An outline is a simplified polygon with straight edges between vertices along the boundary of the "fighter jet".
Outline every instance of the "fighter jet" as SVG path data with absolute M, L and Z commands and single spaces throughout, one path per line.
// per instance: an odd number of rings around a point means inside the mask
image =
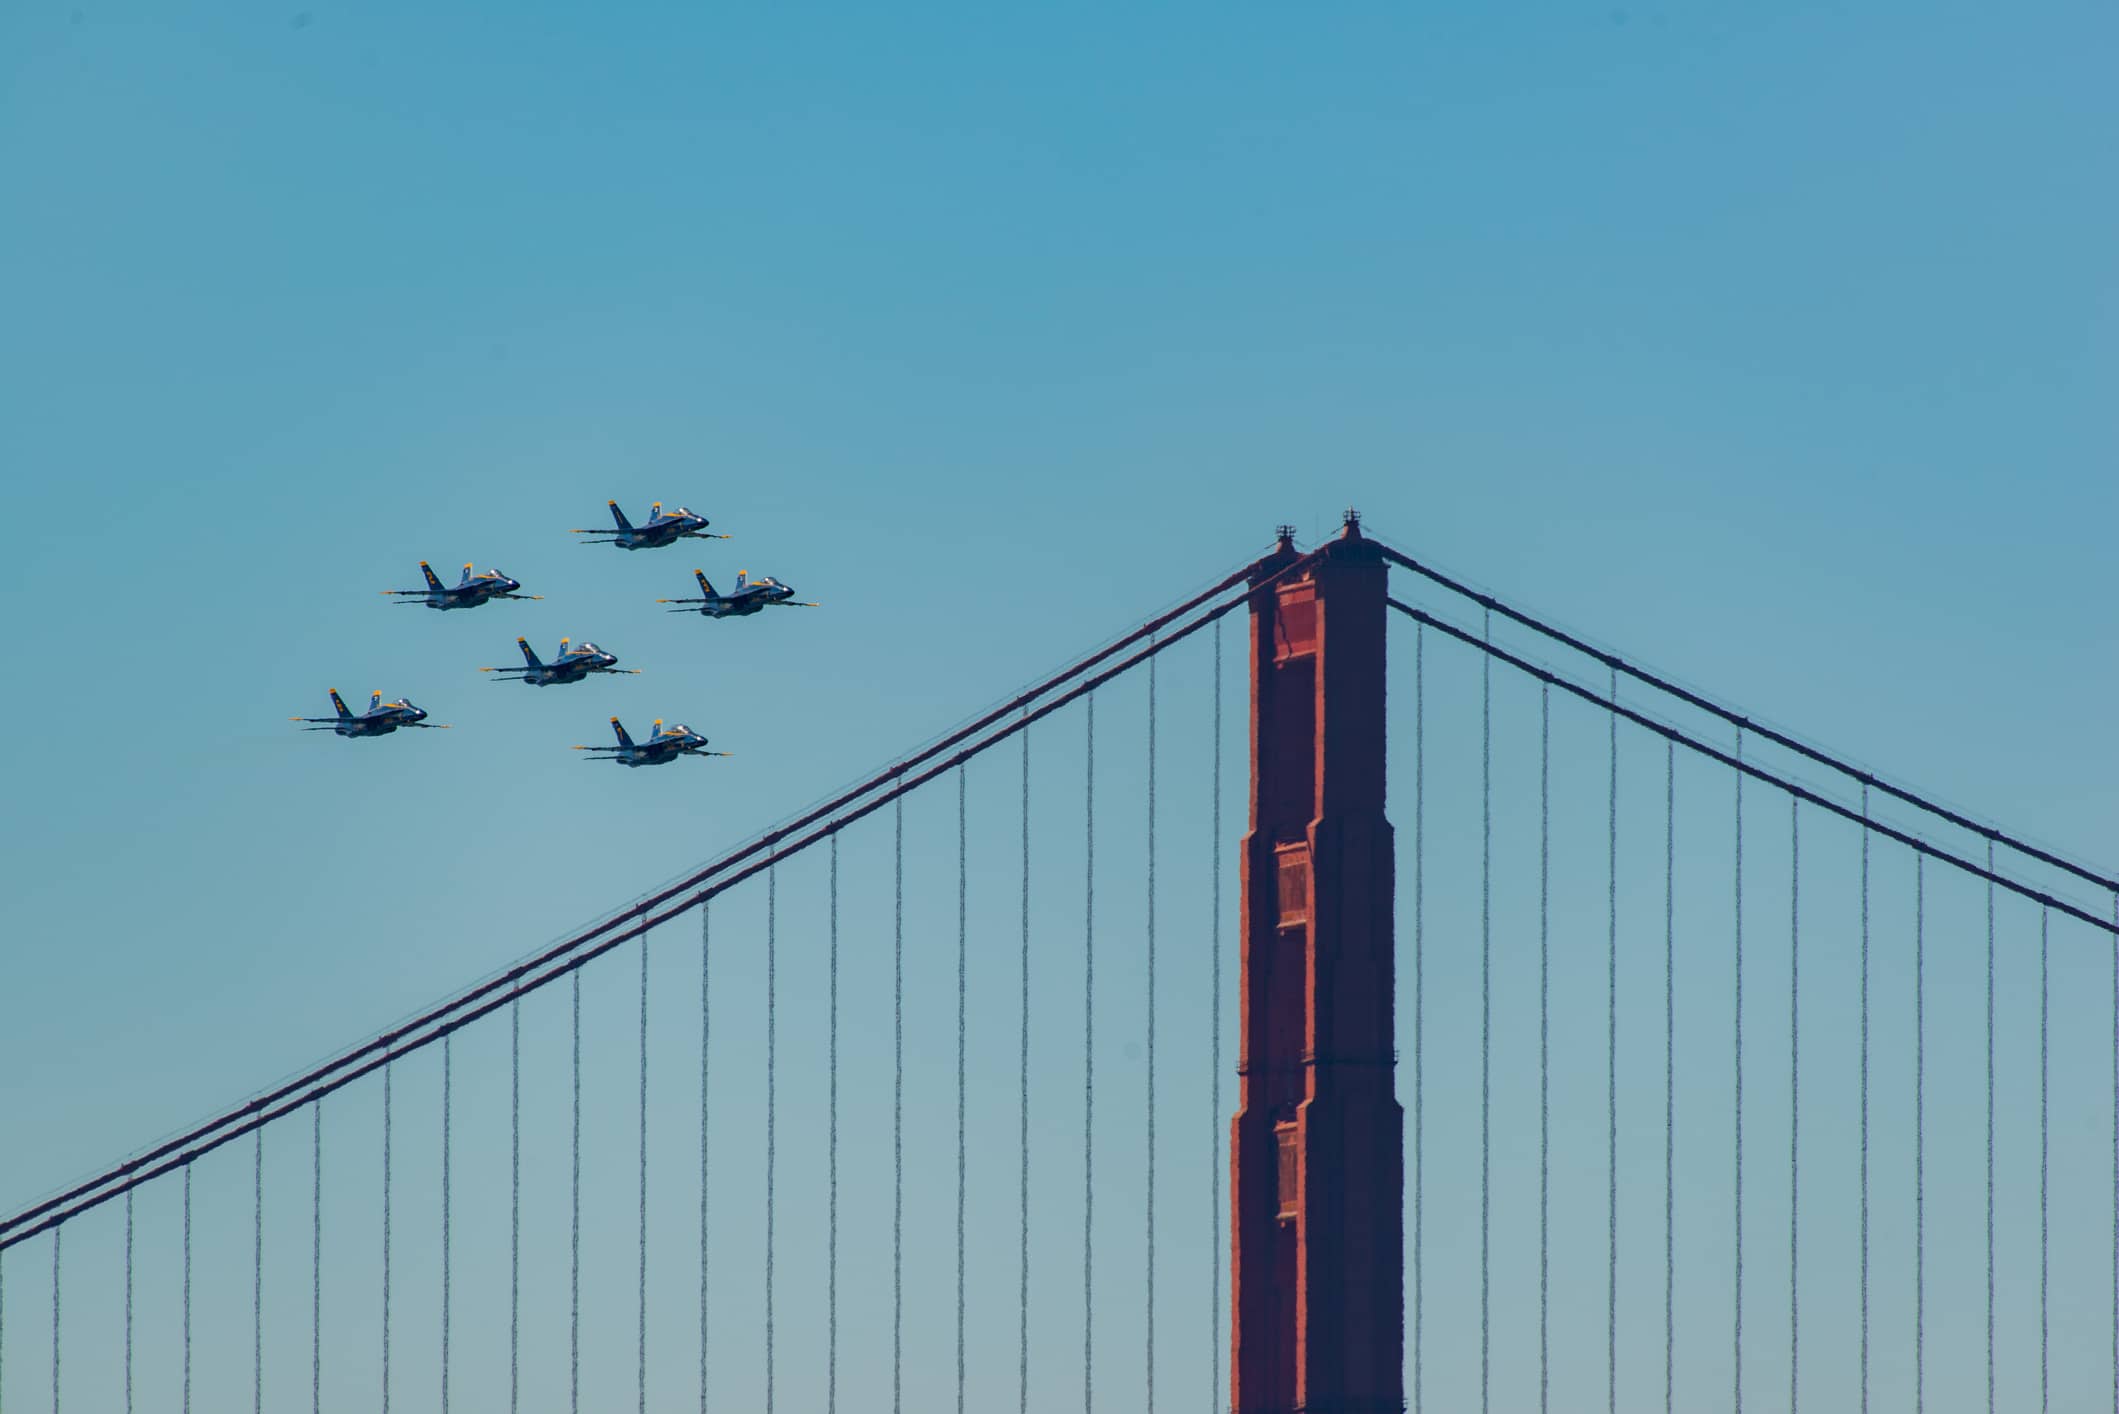
M 709 534 L 706 530 L 710 520 L 681 506 L 666 515 L 660 502 L 653 503 L 648 521 L 638 527 L 631 523 L 614 500 L 608 506 L 615 523 L 615 532 L 596 529 L 574 529 L 570 533 L 603 537 L 581 543 L 590 544 L 611 543 L 627 550 L 664 547 L 684 538 L 731 538 L 724 534 Z
M 466 563 L 457 586 L 445 586 L 432 570 L 428 562 L 422 561 L 419 566 L 426 582 L 425 589 L 380 591 L 384 596 L 398 596 L 405 602 L 419 602 L 432 609 L 443 610 L 475 608 L 493 599 L 542 599 L 542 595 L 520 594 L 521 584 L 495 568 L 475 575 L 470 564 Z
M 291 717 L 291 721 L 308 724 L 300 729 L 314 731 L 331 730 L 344 737 L 366 737 L 386 735 L 403 728 L 447 729 L 450 724 L 436 724 L 425 721 L 429 714 L 405 698 L 385 703 L 379 690 L 373 694 L 368 709 L 357 716 L 351 712 L 335 688 L 328 692 L 336 714 L 329 718 Z
M 593 753 L 592 759 L 607 760 L 630 767 L 661 765 L 686 756 L 729 756 L 728 752 L 706 751 L 707 738 L 681 723 L 664 730 L 661 718 L 654 721 L 654 731 L 647 741 L 635 743 L 615 715 L 610 720 L 618 743 L 616 747 L 573 746 L 573 750 Z
M 537 686 L 580 682 L 591 674 L 634 674 L 639 671 L 616 668 L 617 657 L 589 642 L 570 648 L 570 639 L 562 638 L 556 658 L 548 663 L 540 660 L 525 638 L 519 637 L 516 641 L 525 661 L 525 667 L 481 667 L 480 672 L 502 674 L 501 680 L 514 680 Z
M 696 612 L 716 619 L 753 614 L 768 606 L 815 607 L 820 605 L 792 600 L 793 589 L 769 577 L 750 580 L 746 571 L 740 572 L 732 593 L 725 595 L 717 593 L 701 570 L 694 570 L 703 597 L 693 598 L 657 599 L 657 603 L 699 606 L 696 610 L 689 608 L 674 609 L 669 612 L 686 613 Z

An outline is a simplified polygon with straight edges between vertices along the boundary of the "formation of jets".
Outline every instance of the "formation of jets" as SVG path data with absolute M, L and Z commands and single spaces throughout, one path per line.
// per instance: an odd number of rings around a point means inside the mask
M 618 667 L 619 657 L 591 642 L 561 638 L 557 656 L 541 660 L 524 636 L 516 638 L 524 666 L 482 667 L 498 681 L 514 681 L 540 687 L 578 683 L 598 675 L 636 675 L 639 669 Z M 380 591 L 401 605 L 417 604 L 440 611 L 477 608 L 496 600 L 540 600 L 542 595 L 524 593 L 522 583 L 494 567 L 479 573 L 467 562 L 456 585 L 446 585 L 426 561 L 419 562 L 425 587 Z M 658 501 L 645 521 L 635 525 L 613 500 L 608 506 L 615 526 L 609 530 L 573 530 L 573 534 L 594 537 L 581 543 L 616 545 L 626 551 L 661 548 L 689 539 L 729 539 L 728 535 L 708 531 L 709 519 L 682 506 L 667 512 Z M 730 593 L 716 592 L 703 570 L 694 570 L 700 596 L 655 601 L 680 607 L 670 612 L 695 613 L 714 619 L 751 616 L 768 607 L 818 607 L 813 603 L 794 599 L 794 588 L 765 575 L 754 579 L 741 570 Z M 616 746 L 574 746 L 594 759 L 635 767 L 664 764 L 689 757 L 725 756 L 730 753 L 709 750 L 707 737 L 682 723 L 666 728 L 659 718 L 646 740 L 635 741 L 615 715 L 610 720 Z M 428 722 L 428 712 L 402 697 L 386 702 L 377 690 L 365 712 L 353 713 L 335 689 L 328 692 L 335 716 L 290 718 L 304 730 L 331 731 L 345 737 L 384 736 L 403 728 L 442 729 L 450 724 Z

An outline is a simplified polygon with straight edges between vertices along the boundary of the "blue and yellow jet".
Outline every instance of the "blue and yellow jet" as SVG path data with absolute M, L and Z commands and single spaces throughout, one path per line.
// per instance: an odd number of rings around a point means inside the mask
M 655 720 L 653 734 L 644 742 L 635 742 L 616 716 L 609 719 L 619 745 L 612 747 L 573 746 L 573 750 L 593 753 L 592 759 L 607 760 L 630 767 L 660 765 L 688 756 L 727 756 L 731 753 L 706 750 L 707 738 L 680 723 L 665 730 L 661 719 Z
M 794 601 L 792 588 L 769 577 L 750 580 L 746 571 L 740 571 L 732 593 L 723 595 L 715 591 L 702 570 L 695 570 L 695 576 L 703 596 L 656 600 L 661 604 L 696 605 L 700 607 L 674 609 L 669 612 L 684 613 L 696 612 L 712 618 L 748 616 L 770 606 L 801 607 L 819 607 L 817 603 Z
M 653 503 L 648 521 L 639 527 L 631 523 L 614 500 L 607 503 L 616 526 L 614 531 L 576 528 L 569 533 L 603 537 L 583 544 L 615 544 L 627 550 L 665 547 L 685 538 L 728 539 L 728 535 L 707 533 L 708 519 L 681 506 L 666 514 L 660 502 Z
M 618 657 L 589 642 L 570 647 L 571 639 L 561 639 L 557 656 L 550 663 L 540 660 L 525 638 L 519 637 L 516 641 L 525 661 L 525 667 L 480 667 L 481 672 L 502 674 L 501 680 L 507 680 L 512 675 L 514 680 L 537 686 L 577 683 L 594 674 L 635 674 L 639 671 L 617 668 Z
M 336 689 L 330 689 L 329 694 L 336 716 L 327 718 L 291 717 L 291 721 L 308 724 L 302 730 L 331 730 L 344 737 L 367 737 L 387 735 L 401 728 L 447 729 L 450 724 L 435 724 L 427 721 L 428 713 L 404 698 L 384 703 L 380 691 L 373 693 L 368 709 L 357 716 L 351 712 Z
M 445 586 L 426 561 L 420 561 L 420 568 L 427 585 L 422 589 L 380 591 L 383 595 L 399 597 L 406 602 L 419 602 L 432 609 L 445 610 L 474 608 L 494 599 L 541 600 L 541 595 L 519 593 L 521 583 L 496 569 L 474 574 L 472 564 L 465 564 L 458 585 Z

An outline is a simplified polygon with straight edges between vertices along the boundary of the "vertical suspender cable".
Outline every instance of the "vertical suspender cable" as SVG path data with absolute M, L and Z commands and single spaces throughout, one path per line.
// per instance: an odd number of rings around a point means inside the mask
M 904 1202 L 903 1159 L 904 1067 L 903 876 L 903 795 L 894 800 L 893 878 L 894 886 L 893 947 L 894 1049 L 893 1127 L 894 1172 L 892 1246 L 892 1414 L 902 1414 L 903 1338 L 903 1212 Z
M 765 1260 L 764 1283 L 765 1353 L 765 1411 L 772 1414 L 776 1401 L 777 1115 L 777 864 L 773 861 L 767 867 L 766 1010 Z
M 446 1414 L 449 1408 L 452 1284 L 452 1168 L 453 1034 L 443 1037 L 443 1060 L 441 1166 L 442 1183 L 441 1206 L 440 1410 Z M 253 1414 L 262 1414 L 261 1407 Z
M 126 1195 L 125 1238 L 123 1378 L 124 1386 L 124 1407 L 127 1414 L 132 1414 L 134 1400 L 133 1377 L 134 1275 L 134 1193 L 129 1189 Z
M 1413 951 L 1414 1046 L 1413 1051 L 1413 1309 L 1412 1332 L 1413 1375 L 1412 1414 L 1423 1414 L 1424 1241 L 1424 868 L 1425 846 L 1424 811 L 1425 742 L 1424 719 L 1424 624 L 1415 624 L 1414 940 Z
M 1995 1046 L 1995 886 L 1993 881 L 1994 845 L 1990 837 L 1987 847 L 1986 934 L 1986 1291 L 1987 1400 L 1988 1414 L 1994 1414 L 1995 1406 Z
M 1021 887 L 1020 910 L 1019 1156 L 1019 1414 L 1028 1414 L 1029 1328 L 1030 1069 L 1030 887 L 1031 873 L 1030 794 L 1030 733 L 1026 724 L 1021 736 Z M 2115 1162 L 2119 1162 L 2119 1141 L 2115 1141 Z M 2119 998 L 2119 983 L 2115 983 L 2115 998 Z
M 1916 853 L 1915 970 L 1915 1347 L 1915 1414 L 1924 1411 L 1925 1363 L 1925 1117 L 1924 855 Z
M 2113 944 L 2111 1033 L 2112 1073 L 2113 1195 L 2112 1243 L 2113 1254 L 2111 1323 L 2112 1335 L 2113 1409 L 2119 1414 L 2119 933 L 2115 933 Z M 2119 893 L 2114 893 L 2114 924 L 2119 926 Z
M 959 874 L 957 974 L 957 1178 L 955 1223 L 956 1233 L 956 1397 L 958 1414 L 964 1414 L 966 1377 L 966 1197 L 968 1170 L 967 1095 L 968 996 L 968 827 L 966 767 L 958 766 Z
M 4 1410 L 5 1390 L 5 1307 L 4 1294 L 5 1250 L 0 1248 L 0 1410 Z
M 1607 1153 L 1608 1175 L 1607 1212 L 1608 1248 L 1607 1293 L 1607 1407 L 1610 1414 L 1617 1414 L 1616 1387 L 1618 1237 L 1617 1171 L 1617 997 L 1618 719 L 1615 711 L 1608 717 L 1609 741 L 1607 896 L 1608 941 L 1607 970 Z M 1616 669 L 1610 676 L 1608 700 L 1616 709 Z
M 1870 1047 L 1870 930 L 1869 907 L 1870 837 L 1866 824 L 1869 805 L 1869 788 L 1864 784 L 1861 797 L 1862 815 L 1860 878 L 1860 976 L 1859 993 L 1860 1027 L 1859 1158 L 1860 1284 L 1859 1414 L 1869 1414 L 1870 1319 L 1869 1314 L 1870 1209 L 1869 1092 Z
M 1539 1353 L 1539 1412 L 1547 1414 L 1550 1394 L 1550 685 L 1540 682 L 1539 851 Z
M 321 1098 L 312 1105 L 312 1362 L 312 1414 L 321 1414 L 321 1216 L 322 1208 L 321 1157 Z
M 1084 1357 L 1083 1384 L 1084 1414 L 1093 1414 L 1093 1335 L 1094 1019 L 1094 951 L 1095 699 L 1093 693 L 1086 697 L 1085 778 L 1084 1013 L 1084 1223 L 1083 1227 Z
M 392 1100 L 394 1067 L 386 1064 L 384 1068 L 383 1108 L 382 1229 L 381 1275 L 382 1279 L 381 1361 L 381 1410 L 388 1414 L 390 1402 L 391 1331 L 391 1266 L 392 1244 L 391 1218 L 392 1176 Z
M 639 1051 L 638 1100 L 638 1191 L 636 1290 L 636 1407 L 640 1414 L 646 1412 L 647 1336 L 648 1191 L 649 1075 L 649 1021 L 650 935 L 644 930 L 640 938 L 640 975 L 638 1029 Z
M 1155 907 L 1156 875 L 1157 659 L 1150 657 L 1147 666 L 1148 719 L 1147 730 L 1145 863 L 1146 867 L 1145 938 L 1146 964 L 1146 1124 L 1145 1245 L 1146 1249 L 1145 1356 L 1145 1414 L 1155 1414 L 1155 1279 L 1156 1275 L 1155 1190 L 1156 1152 L 1156 918 Z
M 1790 1349 L 1790 1414 L 1797 1414 L 1799 1397 L 1799 1060 L 1799 825 L 1800 799 L 1791 796 L 1789 1037 L 1790 1041 L 1790 1139 L 1789 1158 L 1790 1178 L 1789 1272 Z
M 521 1106 L 521 1032 L 520 993 L 510 1001 L 510 1178 L 509 1414 L 517 1414 L 520 1398 Z
M 1665 938 L 1665 1204 L 1665 1307 L 1664 1338 L 1665 1414 L 1674 1414 L 1674 1283 L 1675 1261 L 1674 1210 L 1675 1106 L 1675 1007 L 1674 1003 L 1675 921 L 1674 894 L 1675 870 L 1675 744 L 1666 741 Z
M 2050 1263 L 2049 1184 L 2050 1133 L 2049 1093 L 2049 1021 L 2050 999 L 2049 957 L 2049 909 L 2040 908 L 2040 1024 L 2039 1066 L 2040 1166 L 2040 1250 L 2039 1277 L 2041 1414 L 2050 1409 Z
M 263 1356 L 262 1278 L 264 1237 L 262 1204 L 263 1194 L 263 1167 L 262 1162 L 263 1130 L 259 1129 L 254 1136 L 253 1291 L 253 1414 L 263 1414 L 262 1386 Z
M 828 1148 L 827 1253 L 827 1414 L 836 1414 L 838 1331 L 838 1274 L 839 1178 L 838 1174 L 839 1044 L 839 962 L 838 833 L 832 833 L 829 843 L 828 907 Z
M 1491 892 L 1492 870 L 1491 657 L 1482 655 L 1481 744 L 1482 833 L 1481 840 L 1481 1066 L 1480 1100 L 1481 1146 L 1480 1287 L 1481 1411 L 1490 1408 L 1491 1103 Z M 1491 642 L 1491 611 L 1484 618 L 1484 637 Z
M 1735 776 L 1733 900 L 1734 976 L 1734 1101 L 1733 1106 L 1734 1188 L 1733 1219 L 1734 1263 L 1732 1349 L 1733 1377 L 1733 1407 L 1736 1414 L 1742 1414 L 1743 1240 L 1743 964 L 1742 794 L 1743 776 L 1740 770 Z M 1743 731 L 1740 726 L 1736 733 L 1735 760 L 1742 761 Z
M 581 1186 L 581 1095 L 582 1091 L 581 1042 L 581 974 L 578 968 L 572 974 L 571 1079 L 570 1196 L 569 1377 L 569 1414 L 579 1414 L 580 1368 Z
M 1222 743 L 1222 625 L 1217 622 L 1213 629 L 1212 726 L 1210 745 L 1210 925 L 1208 939 L 1210 958 L 1210 1086 L 1211 1090 L 1209 1243 L 1207 1249 L 1210 1267 L 1210 1414 L 1221 1414 L 1222 1332 L 1222 1198 L 1223 1136 L 1221 1111 L 1222 1023 L 1222 960 L 1219 940 L 1221 923 Z
M 60 1414 L 62 1358 L 61 1341 L 61 1265 L 63 1225 L 53 1227 L 52 1270 L 52 1414 Z
M 183 1168 L 181 1283 L 181 1335 L 182 1349 L 180 1414 L 190 1414 L 193 1355 L 192 1332 L 192 1182 L 191 1165 L 187 1162 Z
M 700 1184 L 699 1231 L 700 1284 L 699 1289 L 699 1332 L 700 1344 L 699 1385 L 701 1414 L 708 1410 L 709 1324 L 709 1282 L 710 1150 L 709 1146 L 710 1048 L 710 902 L 701 904 L 700 991 L 701 1038 L 700 1055 L 700 1137 L 699 1160 Z M 836 934 L 836 867 L 833 863 L 833 892 L 834 965 Z M 834 1048 L 836 1023 L 835 965 L 834 968 Z M 836 1178 L 836 1141 L 834 1132 L 834 1185 Z M 836 1206 L 834 1193 L 834 1244 L 836 1235 Z M 836 1097 L 836 1069 L 834 1065 L 834 1101 Z M 832 847 L 836 859 L 836 835 Z M 833 1315 L 835 1337 L 835 1303 Z

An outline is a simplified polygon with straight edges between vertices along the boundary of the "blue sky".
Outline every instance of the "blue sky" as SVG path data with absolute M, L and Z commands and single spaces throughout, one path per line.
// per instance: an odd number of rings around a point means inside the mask
M 673 5 L 137 4 L 17 5 L 0 18 L 0 500 L 14 536 L 0 578 L 17 672 L 0 757 L 9 786 L 0 877 L 10 902 L 0 994 L 0 1208 L 9 1208 L 375 1028 L 751 833 L 1256 553 L 1283 519 L 1313 538 L 1353 503 L 1401 545 L 1733 702 L 2074 854 L 2109 859 L 2119 772 L 2108 737 L 2117 197 L 2103 174 L 2115 112 L 2109 8 L 2077 3 L 1411 7 L 809 7 L 748 15 Z M 664 773 L 589 769 L 567 751 L 611 715 L 691 721 L 738 755 Z M 686 501 L 738 539 L 630 557 L 568 543 L 608 499 Z M 656 614 L 693 565 L 782 575 L 823 610 L 711 625 Z M 542 694 L 482 680 L 515 636 L 596 638 L 643 676 Z M 356 744 L 288 730 L 330 688 L 410 694 L 456 730 Z M 418 562 L 501 564 L 546 600 L 441 616 L 385 604 Z M 938 803 L 907 845 L 913 866 L 947 872 L 949 819 Z M 1203 692 L 1199 652 L 1169 668 L 1169 691 Z M 1167 828 L 1201 830 L 1195 798 L 1170 805 Z

